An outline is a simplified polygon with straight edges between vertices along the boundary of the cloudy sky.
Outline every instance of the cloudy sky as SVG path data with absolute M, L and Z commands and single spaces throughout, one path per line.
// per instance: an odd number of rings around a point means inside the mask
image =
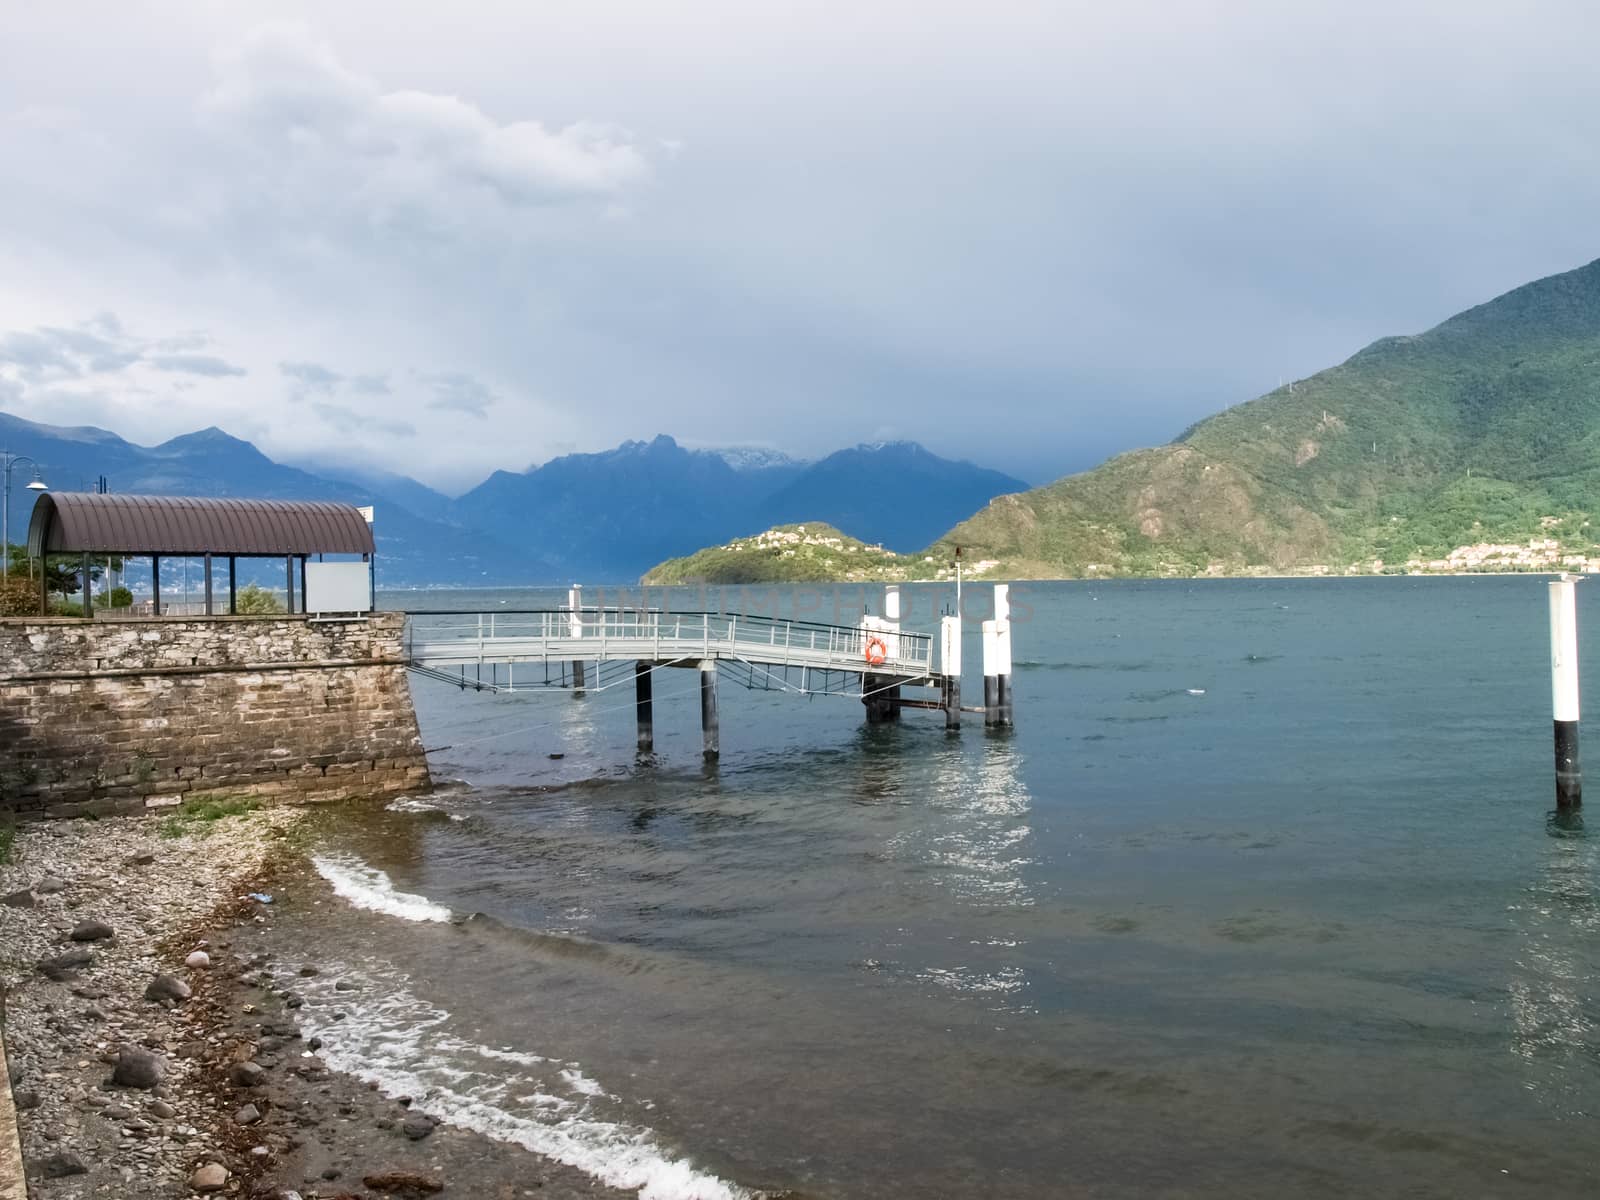
M 355 457 L 458 490 L 489 471 L 668 431 L 691 445 L 765 444 L 809 456 L 861 441 L 902 436 L 1042 482 L 1130 446 L 1168 440 L 1195 418 L 1337 361 L 1379 335 L 1418 330 L 1511 286 L 1600 257 L 1600 17 L 1592 0 L 1413 4 L 1359 0 L 1057 0 L 733 0 L 285 4 L 53 2 L 9 7 L 0 44 L 0 409 L 43 422 L 100 424 L 144 443 L 215 423 L 284 459 Z

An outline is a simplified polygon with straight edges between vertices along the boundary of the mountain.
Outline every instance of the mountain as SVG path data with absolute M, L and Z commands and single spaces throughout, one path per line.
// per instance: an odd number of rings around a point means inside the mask
M 43 480 L 58 490 L 92 490 L 97 476 L 106 475 L 114 492 L 343 501 L 359 505 L 375 503 L 374 489 L 325 478 L 274 462 L 251 444 L 213 427 L 150 447 L 138 446 L 102 429 L 49 426 L 0 412 L 0 445 L 37 460 Z M 483 535 L 419 517 L 389 500 L 379 503 L 375 528 L 378 545 L 377 569 L 380 586 L 528 582 L 552 579 L 553 568 L 512 552 Z M 13 541 L 25 540 L 31 493 L 23 492 L 24 475 L 14 476 L 10 533 Z
M 1381 339 L 1335 367 L 1199 422 L 1169 445 L 1126 453 L 1093 470 L 1020 495 L 1000 497 L 940 539 L 936 556 L 962 545 L 968 556 L 998 559 L 1015 575 L 1232 573 L 1253 570 L 1395 570 L 1409 566 L 1546 568 L 1596 553 L 1592 523 L 1600 481 L 1600 266 L 1600 262 L 1527 284 L 1417 335 Z
M 292 464 L 306 472 L 329 480 L 351 484 L 369 493 L 380 501 L 399 505 L 410 513 L 428 520 L 449 524 L 454 523 L 453 501 L 450 497 L 406 476 L 358 464 L 308 461 Z
M 747 512 L 766 492 L 759 472 L 738 472 L 716 452 L 688 450 L 664 434 L 648 442 L 631 440 L 608 452 L 565 455 L 521 473 L 498 471 L 456 501 L 455 512 L 464 523 L 557 563 L 565 576 L 595 582 L 632 581 L 649 563 L 694 549 L 734 528 L 735 513 Z
M 521 473 L 500 471 L 458 500 L 453 511 L 459 521 L 556 562 L 569 576 L 599 582 L 633 580 L 652 565 L 760 527 L 801 520 L 833 523 L 875 541 L 919 546 L 996 494 L 1027 487 L 1006 475 L 939 458 L 911 442 L 856 447 L 808 465 L 769 451 L 687 449 L 665 434 L 647 442 L 633 440 L 607 452 L 567 455 Z
M 924 547 L 957 522 L 997 496 L 1027 490 L 1028 484 L 999 472 L 936 456 L 916 443 L 901 441 L 858 446 L 832 454 L 807 468 L 767 500 L 760 510 L 758 522 L 770 526 L 816 520 L 905 553 Z
M 809 464 L 782 451 L 763 446 L 732 446 L 728 447 L 710 447 L 706 449 L 722 458 L 737 471 L 762 471 L 787 472 L 791 475 L 797 475 Z M 769 477 L 776 483 L 777 476 Z
M 641 582 L 647 586 L 738 583 L 809 582 L 839 580 L 854 582 L 892 582 L 935 577 L 935 571 L 917 558 L 902 556 L 879 545 L 868 545 L 826 524 L 814 522 L 780 527 L 665 562 L 646 573 Z

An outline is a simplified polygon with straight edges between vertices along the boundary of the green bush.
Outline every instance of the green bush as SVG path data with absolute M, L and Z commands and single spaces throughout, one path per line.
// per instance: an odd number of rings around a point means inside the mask
M 98 607 L 116 609 L 130 608 L 134 602 L 133 594 L 127 587 L 114 587 L 108 594 L 102 594 L 96 597 L 95 603 Z
M 37 583 L 24 575 L 15 574 L 7 578 L 0 578 L 0 616 L 37 616 L 40 610 L 39 589 Z
M 236 599 L 236 609 L 239 614 L 250 615 L 271 615 L 285 612 L 285 607 L 274 594 L 252 583 L 238 592 Z

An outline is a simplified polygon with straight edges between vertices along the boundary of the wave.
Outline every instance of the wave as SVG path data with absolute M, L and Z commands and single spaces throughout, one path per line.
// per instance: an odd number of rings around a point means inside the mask
M 348 854 L 314 855 L 311 861 L 318 872 L 331 886 L 335 893 L 355 906 L 411 921 L 424 922 L 450 922 L 454 915 L 450 909 L 421 896 L 397 890 L 387 873 L 371 866 Z
M 432 800 L 418 797 L 400 796 L 386 805 L 385 810 L 391 812 L 426 814 L 435 813 L 448 816 L 450 820 L 459 821 L 464 820 L 463 814 L 448 811 L 440 804 Z
M 475 1044 L 451 1032 L 449 1012 L 409 992 L 406 977 L 376 966 L 361 971 L 337 963 L 316 978 L 292 980 L 305 1001 L 298 1017 L 307 1035 L 322 1038 L 320 1054 L 328 1066 L 372 1084 L 389 1097 L 413 1096 L 413 1107 L 448 1123 L 524 1148 L 577 1169 L 609 1187 L 637 1191 L 641 1200 L 753 1200 L 753 1194 L 669 1153 L 652 1130 L 632 1123 L 619 1111 L 620 1101 L 570 1061 Z M 356 985 L 353 990 L 337 991 L 335 981 Z

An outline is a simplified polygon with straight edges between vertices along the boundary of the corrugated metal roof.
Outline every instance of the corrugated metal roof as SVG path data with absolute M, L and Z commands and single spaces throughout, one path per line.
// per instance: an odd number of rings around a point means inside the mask
M 375 552 L 372 530 L 355 506 L 331 502 L 52 492 L 38 496 L 29 528 L 29 554 L 65 553 L 289 555 Z

